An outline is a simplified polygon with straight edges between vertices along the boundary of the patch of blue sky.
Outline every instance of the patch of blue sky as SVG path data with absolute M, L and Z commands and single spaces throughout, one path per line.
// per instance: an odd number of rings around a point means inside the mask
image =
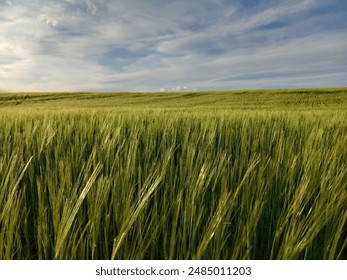
M 74 27 L 63 25 L 59 24 L 61 25 L 57 25 L 55 29 L 57 33 L 61 36 L 69 38 L 70 37 L 77 37 L 82 36 L 91 35 L 91 30 L 90 30 L 86 28 L 78 27 L 79 26 Z
M 124 68 L 125 67 L 130 65 L 134 63 L 140 59 L 146 57 L 148 54 L 148 52 L 142 51 L 138 51 L 134 52 L 124 48 L 115 48 L 111 50 L 100 54 L 87 56 L 87 59 L 89 59 L 96 62 L 101 65 L 108 68 L 116 70 L 123 70 Z
M 288 23 L 283 21 L 272 21 L 272 22 L 257 26 L 255 29 L 258 30 L 269 30 L 282 28 L 288 26 Z
M 258 8 L 260 6 L 268 5 L 271 1 L 267 1 L 249 0 L 234 0 L 233 2 L 243 9 L 248 9 L 246 10 Z

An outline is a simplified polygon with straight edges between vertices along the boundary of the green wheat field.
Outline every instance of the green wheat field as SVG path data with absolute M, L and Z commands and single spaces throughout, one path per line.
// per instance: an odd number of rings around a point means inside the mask
M 88 260 L 103 259 L 135 260 L 150 259 L 208 259 L 213 260 L 236 259 L 247 260 L 268 259 L 347 259 L 347 88 L 315 89 L 150 93 L 0 93 L 0 259 Z

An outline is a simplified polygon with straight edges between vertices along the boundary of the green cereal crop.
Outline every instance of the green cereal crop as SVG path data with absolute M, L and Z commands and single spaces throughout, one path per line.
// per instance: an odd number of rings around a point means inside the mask
M 0 259 L 139 259 L 347 259 L 347 88 L 331 89 L 310 89 L 243 91 L 151 93 L 0 93 Z

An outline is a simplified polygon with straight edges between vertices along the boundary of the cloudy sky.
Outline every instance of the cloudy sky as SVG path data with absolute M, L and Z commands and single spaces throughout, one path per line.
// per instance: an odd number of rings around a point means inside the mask
M 153 91 L 176 88 L 201 89 L 234 89 L 347 86 L 347 0 L 114 0 L 0 0 L 0 91 Z

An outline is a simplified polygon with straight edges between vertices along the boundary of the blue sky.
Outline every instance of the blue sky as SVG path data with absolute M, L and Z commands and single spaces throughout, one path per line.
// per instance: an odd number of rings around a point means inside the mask
M 179 89 L 239 89 L 347 86 L 347 0 L 341 0 L 182 0 L 4 0 L 0 0 L 0 91 L 151 91 Z

